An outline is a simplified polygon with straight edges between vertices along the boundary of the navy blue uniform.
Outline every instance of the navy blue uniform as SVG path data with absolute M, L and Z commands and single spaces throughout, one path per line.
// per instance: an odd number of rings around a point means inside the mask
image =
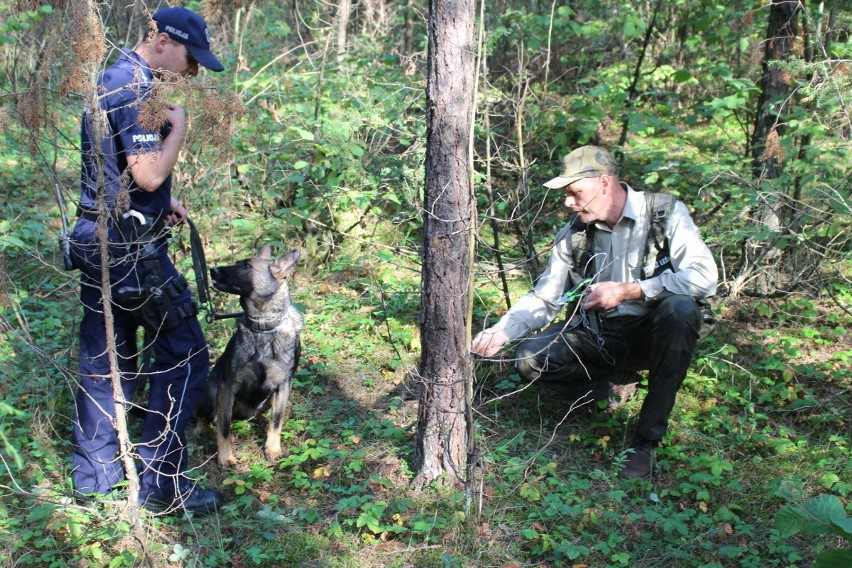
M 197 317 L 187 317 L 168 329 L 148 325 L 151 339 L 152 364 L 143 378 L 137 370 L 141 347 L 136 339 L 142 323 L 136 312 L 116 301 L 116 291 L 125 286 L 141 286 L 152 263 L 138 262 L 146 242 L 126 242 L 113 218 L 127 209 L 144 214 L 149 226 L 166 217 L 171 210 L 171 175 L 153 192 L 144 191 L 135 184 L 127 166 L 127 157 L 134 153 L 155 151 L 170 129 L 169 125 L 155 133 L 138 125 L 138 105 L 149 93 L 153 76 L 145 61 L 132 51 L 124 50 L 119 60 L 99 77 L 100 105 L 106 114 L 105 135 L 102 143 L 93 136 L 91 111 L 84 112 L 81 134 L 82 149 L 81 210 L 98 212 L 97 183 L 103 183 L 106 209 L 113 214 L 108 222 L 109 264 L 117 354 L 125 397 L 130 399 L 140 380 L 147 379 L 151 392 L 137 449 L 142 484 L 140 497 L 170 499 L 189 487 L 182 475 L 188 467 L 184 431 L 201 397 L 209 366 L 207 345 Z M 101 288 L 100 242 L 95 215 L 85 214 L 78 219 L 71 238 L 73 259 L 81 272 L 81 300 L 84 311 L 80 329 L 80 382 L 76 400 L 76 419 L 74 424 L 73 483 L 78 494 L 105 493 L 125 479 L 123 465 L 117 458 L 118 442 L 114 425 L 114 408 Z M 179 274 L 167 254 L 167 235 L 163 232 L 148 239 L 147 252 L 159 268 L 163 282 L 178 281 Z M 193 303 L 188 287 L 171 299 L 174 307 Z M 99 168 L 93 148 L 100 143 L 104 158 Z

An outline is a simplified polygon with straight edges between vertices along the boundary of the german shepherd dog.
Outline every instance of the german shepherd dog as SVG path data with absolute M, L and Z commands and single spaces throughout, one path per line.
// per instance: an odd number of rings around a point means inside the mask
M 205 400 L 199 406 L 199 416 L 203 422 L 217 422 L 218 463 L 224 467 L 236 465 L 231 440 L 232 421 L 250 418 L 271 408 L 264 451 L 267 460 L 274 461 L 281 455 L 281 431 L 294 375 L 299 361 L 301 348 L 299 335 L 304 325 L 302 315 L 291 303 L 288 282 L 300 258 L 299 250 L 293 250 L 272 259 L 270 246 L 264 246 L 258 256 L 240 261 L 232 265 L 212 268 L 210 272 L 214 286 L 221 291 L 238 295 L 244 312 L 238 321 L 237 329 L 209 375 Z

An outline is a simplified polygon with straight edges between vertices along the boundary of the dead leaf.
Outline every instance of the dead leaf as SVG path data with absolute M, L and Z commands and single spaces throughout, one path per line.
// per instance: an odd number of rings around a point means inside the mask
M 327 466 L 323 465 L 316 468 L 312 475 L 313 479 L 317 479 L 325 477 L 329 477 L 331 474 L 330 470 Z

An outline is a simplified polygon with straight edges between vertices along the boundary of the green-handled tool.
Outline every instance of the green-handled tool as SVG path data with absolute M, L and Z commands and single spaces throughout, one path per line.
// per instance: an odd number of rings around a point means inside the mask
M 580 298 L 586 291 L 587 286 L 593 282 L 593 279 L 583 279 L 573 288 L 569 291 L 566 292 L 556 301 L 559 306 L 571 303 Z

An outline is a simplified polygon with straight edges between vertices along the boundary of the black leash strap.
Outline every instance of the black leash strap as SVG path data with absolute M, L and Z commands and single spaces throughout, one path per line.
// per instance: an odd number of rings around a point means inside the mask
M 197 291 L 199 298 L 199 302 L 206 305 L 210 303 L 209 286 L 209 281 L 206 260 L 201 240 L 199 234 L 195 225 L 191 219 L 186 219 L 190 229 L 190 244 L 193 270 L 195 274 L 197 287 Z M 211 311 L 213 306 L 210 306 Z
M 190 245 L 193 269 L 196 278 L 197 292 L 200 304 L 204 306 L 207 313 L 207 317 L 208 321 L 214 321 L 223 319 L 236 318 L 242 316 L 242 312 L 222 314 L 216 313 L 215 308 L 210 298 L 210 287 L 208 273 L 208 269 L 201 239 L 196 227 L 192 220 L 188 218 L 186 219 L 190 229 Z

